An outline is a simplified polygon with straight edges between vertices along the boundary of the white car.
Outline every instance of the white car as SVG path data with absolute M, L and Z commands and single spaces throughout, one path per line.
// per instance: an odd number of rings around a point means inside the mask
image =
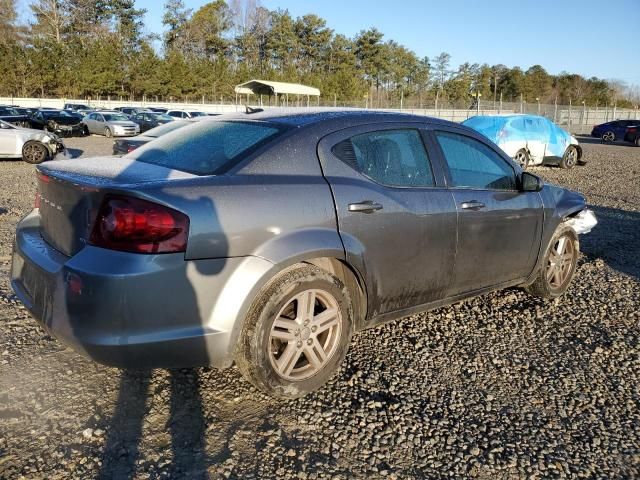
M 65 152 L 65 146 L 60 138 L 53 133 L 44 131 L 19 127 L 12 125 L 4 121 L 0 120 L 0 158 L 20 158 L 29 163 L 38 164 L 55 157 L 57 153 Z
M 169 110 L 165 114 L 177 118 L 191 118 L 208 116 L 208 114 L 204 112 L 197 111 L 175 110 Z
M 84 126 L 85 134 L 94 134 L 103 135 L 109 138 L 113 137 L 134 136 L 140 134 L 140 126 L 131 120 L 123 113 L 116 111 L 105 111 L 93 111 L 83 118 L 82 122 Z
M 465 120 L 462 124 L 474 129 L 491 140 L 524 169 L 532 165 L 553 164 L 565 168 L 571 168 L 578 164 L 585 164 L 582 153 L 582 149 L 576 138 L 545 117 L 532 115 L 513 115 L 485 116 L 475 116 Z

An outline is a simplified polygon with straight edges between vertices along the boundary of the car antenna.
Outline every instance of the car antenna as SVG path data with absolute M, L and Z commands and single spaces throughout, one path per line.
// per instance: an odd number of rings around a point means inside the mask
M 247 114 L 251 114 L 261 112 L 265 110 L 261 108 L 256 108 L 245 105 L 246 111 L 245 113 Z

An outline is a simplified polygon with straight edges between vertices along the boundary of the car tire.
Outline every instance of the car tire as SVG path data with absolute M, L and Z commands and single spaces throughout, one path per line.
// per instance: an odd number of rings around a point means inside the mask
M 24 144 L 22 150 L 22 159 L 26 162 L 32 164 L 39 164 L 47 160 L 50 155 L 48 150 L 46 146 L 39 142 L 32 141 Z
M 640 147 L 640 137 L 637 137 L 635 140 L 634 144 L 636 145 L 634 146 Z
M 530 163 L 530 156 L 528 152 L 524 149 L 520 149 L 515 155 L 513 159 L 522 169 L 523 170 L 527 170 L 528 167 Z
M 602 134 L 601 139 L 605 142 L 611 142 L 615 141 L 615 133 L 611 131 L 607 131 Z
M 113 135 L 111 130 L 109 129 L 111 128 L 106 127 L 104 130 L 104 136 L 108 138 L 111 138 Z
M 561 168 L 570 169 L 577 165 L 579 158 L 578 150 L 574 146 L 570 145 L 565 151 L 564 155 L 559 164 Z
M 90 136 L 90 132 L 87 126 L 85 124 L 82 129 L 82 135 L 85 136 Z
M 337 277 L 313 265 L 298 264 L 283 271 L 270 281 L 255 298 L 245 320 L 235 355 L 236 363 L 243 376 L 257 388 L 270 396 L 283 399 L 294 399 L 305 395 L 323 386 L 338 370 L 346 355 L 353 331 L 353 311 L 348 289 Z M 334 312 L 330 316 L 324 312 Z M 314 299 L 312 308 L 310 298 Z
M 538 273 L 533 283 L 525 287 L 526 291 L 532 295 L 544 298 L 557 298 L 565 293 L 575 273 L 579 251 L 579 241 L 576 232 L 570 227 L 562 223 L 554 234 L 546 250 L 542 267 Z

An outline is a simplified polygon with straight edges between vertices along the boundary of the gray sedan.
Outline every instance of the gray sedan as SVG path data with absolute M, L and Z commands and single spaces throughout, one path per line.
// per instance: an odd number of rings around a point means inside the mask
M 16 295 L 49 332 L 94 360 L 122 367 L 154 368 L 211 365 L 222 368 L 235 363 L 246 378 L 261 390 L 279 398 L 296 398 L 320 387 L 336 372 L 345 357 L 354 332 L 388 321 L 506 287 L 521 286 L 536 297 L 557 298 L 569 289 L 579 254 L 578 234 L 586 233 L 596 223 L 581 194 L 545 183 L 533 174 L 525 172 L 485 137 L 464 126 L 425 117 L 364 111 L 289 113 L 276 110 L 229 116 L 187 126 L 156 139 L 125 156 L 48 163 L 38 167 L 38 207 L 17 225 L 11 280 Z
M 85 129 L 85 133 L 103 135 L 107 137 L 122 136 L 132 136 L 140 133 L 140 127 L 136 123 L 132 121 L 125 115 L 119 112 L 103 111 L 97 111 L 88 114 L 82 121 Z

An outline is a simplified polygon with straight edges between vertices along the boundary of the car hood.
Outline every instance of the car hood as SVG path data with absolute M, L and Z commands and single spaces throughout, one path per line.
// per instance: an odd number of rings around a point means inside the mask
M 60 125 L 74 125 L 79 124 L 81 120 L 75 117 L 57 116 L 50 116 L 46 118 L 46 122 L 54 122 Z
M 136 126 L 138 125 L 134 122 L 130 121 L 109 121 L 107 122 L 109 125 L 120 126 Z
M 14 130 L 16 135 L 24 140 L 36 140 L 44 142 L 48 142 L 55 139 L 51 133 L 45 132 L 42 130 L 16 127 Z

